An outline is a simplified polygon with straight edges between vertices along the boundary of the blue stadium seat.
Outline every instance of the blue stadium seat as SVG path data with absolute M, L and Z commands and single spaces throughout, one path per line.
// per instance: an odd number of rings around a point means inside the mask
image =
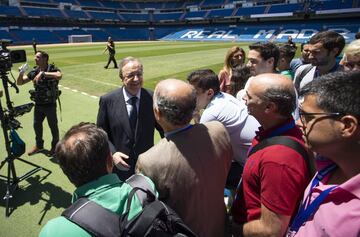
M 132 27 L 128 28 L 122 27 L 124 28 L 118 28 L 112 27 L 110 28 L 105 28 L 104 30 L 115 40 L 148 40 L 149 38 L 149 31 L 148 27 Z
M 187 12 L 184 17 L 184 19 L 199 18 L 205 18 L 205 16 L 207 12 L 208 11 L 193 11 L 191 12 Z
M 123 7 L 120 2 L 114 2 L 110 1 L 112 2 L 108 1 L 102 1 L 102 5 L 103 3 L 104 7 L 109 8 L 113 8 L 118 9 L 123 8 Z
M 65 3 L 70 3 L 74 5 L 78 5 L 79 4 L 75 1 L 77 0 L 52 0 L 53 2 L 58 3 L 62 2 Z
M 12 36 L 8 31 L 8 29 L 1 29 L 0 27 L 0 39 L 7 39 L 14 40 L 13 38 L 13 34 Z
M 296 12 L 303 11 L 304 6 L 302 5 L 304 4 L 296 3 L 294 4 L 276 4 L 278 5 L 273 4 L 268 12 L 269 13 L 279 13 L 292 12 Z
M 194 5 L 195 6 L 199 6 L 200 1 L 192 0 L 188 0 L 190 1 L 186 1 L 184 4 L 186 5 L 184 5 L 185 7 Z
M 96 0 L 77 0 L 80 4 L 80 6 L 95 7 L 102 7 L 102 5 L 100 5 L 100 3 Z
M 21 16 L 23 15 L 19 9 L 18 7 L 8 6 L 1 6 L 0 9 L 0 15 L 7 16 Z
M 316 11 L 319 10 L 324 10 L 339 9 L 352 8 L 352 0 L 341 0 L 343 1 L 335 0 L 326 0 L 322 1 L 312 1 L 311 6 L 310 4 L 311 9 Z
M 179 9 L 183 7 L 184 3 L 180 2 L 165 2 L 164 7 L 164 9 Z
M 36 39 L 38 43 L 48 43 L 61 42 L 59 37 L 57 37 L 54 33 L 49 30 L 45 29 L 16 29 L 12 30 L 12 32 L 16 37 L 17 40 L 22 42 L 25 44 L 29 44 L 31 43 L 33 38 L 35 38 Z
M 87 13 L 89 13 L 94 19 L 103 20 L 118 21 L 120 20 L 118 15 L 116 13 L 112 12 L 99 12 L 91 11 L 87 11 Z
M 144 3 L 138 3 L 139 8 L 142 9 L 150 8 L 155 9 L 162 9 L 163 3 L 150 2 L 146 2 Z
M 264 14 L 266 6 L 257 6 L 255 7 L 246 7 L 238 8 L 237 13 L 236 11 L 235 16 L 249 16 L 253 14 Z
M 150 14 L 133 13 L 122 13 L 120 14 L 125 20 L 126 21 L 131 21 L 146 22 L 150 20 L 149 15 Z
M 45 8 L 26 7 L 25 7 L 23 7 L 23 8 L 27 14 L 27 15 L 31 16 L 46 17 L 54 17 L 63 18 L 65 17 L 61 12 L 59 9 Z
M 175 21 L 179 21 L 180 18 L 183 13 L 179 12 L 181 13 L 164 13 L 154 14 L 153 17 L 154 15 L 154 20 L 157 21 L 162 21 L 166 20 L 168 21 L 170 20 Z
M 36 3 L 52 3 L 52 1 L 50 0 L 22 0 L 21 2 Z
M 67 14 L 70 18 L 79 19 L 90 19 L 86 13 L 84 11 L 80 10 L 64 10 L 65 14 Z
M 232 14 L 234 10 L 235 9 L 215 9 L 211 10 L 209 14 L 208 13 L 207 18 L 215 18 L 230 17 Z
M 219 6 L 224 5 L 224 0 L 204 0 L 204 1 L 201 6 Z
M 127 9 L 139 9 L 138 5 L 136 3 L 130 2 L 123 2 L 122 5 Z

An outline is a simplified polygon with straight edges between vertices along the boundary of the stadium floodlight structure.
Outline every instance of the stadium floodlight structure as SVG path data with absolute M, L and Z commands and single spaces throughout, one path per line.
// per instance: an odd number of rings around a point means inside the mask
M 77 43 L 88 42 L 92 42 L 92 35 L 68 35 L 68 43 Z

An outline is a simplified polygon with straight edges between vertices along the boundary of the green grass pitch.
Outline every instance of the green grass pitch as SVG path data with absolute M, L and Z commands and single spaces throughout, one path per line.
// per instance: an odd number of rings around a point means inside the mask
M 62 92 L 61 99 L 62 113 L 58 112 L 60 137 L 73 125 L 82 121 L 95 122 L 98 109 L 98 101 L 100 96 L 118 87 L 122 84 L 118 76 L 118 70 L 110 67 L 107 71 L 103 67 L 107 60 L 107 54 L 102 54 L 106 43 L 96 43 L 80 45 L 38 45 L 38 50 L 44 50 L 50 54 L 50 63 L 54 62 L 63 72 L 63 78 L 60 82 Z M 5 218 L 5 201 L 0 199 L 0 236 L 4 237 L 31 236 L 37 236 L 42 226 L 50 219 L 59 215 L 65 207 L 70 206 L 71 198 L 74 187 L 67 179 L 56 162 L 43 154 L 39 154 L 29 157 L 25 153 L 22 158 L 51 170 L 51 174 L 47 177 L 44 171 L 37 172 L 25 180 L 19 183 L 20 188 L 16 191 L 10 202 L 10 207 L 15 208 L 9 218 Z M 224 58 L 227 51 L 232 45 L 239 45 L 248 51 L 247 44 L 218 42 L 214 43 L 200 42 L 117 42 L 116 47 L 116 58 L 119 62 L 122 57 L 131 56 L 140 58 L 144 66 L 144 88 L 154 89 L 156 83 L 163 79 L 174 78 L 185 80 L 187 75 L 192 71 L 198 69 L 210 68 L 217 72 L 222 68 Z M 21 137 L 26 142 L 27 150 L 34 145 L 34 132 L 32 127 L 33 117 L 33 111 L 18 118 L 23 128 L 17 130 Z M 16 94 L 14 88 L 9 88 L 10 96 L 15 106 L 30 102 L 28 90 L 32 88 L 32 82 L 19 87 L 20 93 Z M 33 167 L 15 160 L 15 166 L 18 177 L 22 175 Z M 44 132 L 45 148 L 50 148 L 51 135 L 46 121 L 44 121 Z M 3 135 L 0 135 L 0 162 L 6 158 L 6 153 Z M 34 65 L 32 46 L 25 47 L 30 67 Z M 5 183 L 0 181 L 0 197 L 5 195 L 6 188 Z M 19 63 L 12 67 L 12 75 L 17 79 Z M 7 175 L 7 163 L 0 171 L 1 175 Z M 1 99 L 2 107 L 6 106 L 4 95 Z M 156 133 L 156 140 L 160 139 Z M 13 80 L 10 74 L 9 79 Z

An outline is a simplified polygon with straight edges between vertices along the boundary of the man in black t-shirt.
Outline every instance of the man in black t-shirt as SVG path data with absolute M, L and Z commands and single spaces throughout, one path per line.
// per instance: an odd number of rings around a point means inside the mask
M 48 64 L 49 56 L 45 51 L 38 51 L 35 55 L 35 60 L 36 66 L 25 76 L 25 70 L 21 70 L 17 79 L 17 84 L 22 85 L 32 80 L 34 85 L 34 90 L 30 90 L 31 98 L 35 103 L 34 114 L 34 127 L 36 139 L 36 144 L 28 153 L 28 155 L 33 155 L 43 150 L 44 146 L 44 141 L 42 137 L 43 133 L 43 122 L 46 116 L 51 132 L 52 138 L 50 154 L 52 155 L 56 145 L 59 140 L 59 133 L 56 109 L 56 101 L 60 93 L 58 89 L 58 82 L 62 77 L 61 71 L 53 64 Z
M 115 45 L 111 37 L 108 37 L 108 41 L 106 47 L 103 52 L 103 53 L 107 51 L 109 52 L 109 56 L 108 61 L 106 65 L 106 66 L 103 67 L 106 69 L 107 69 L 111 61 L 114 63 L 114 68 L 118 68 L 117 63 L 115 57 L 115 53 L 116 53 L 115 49 Z

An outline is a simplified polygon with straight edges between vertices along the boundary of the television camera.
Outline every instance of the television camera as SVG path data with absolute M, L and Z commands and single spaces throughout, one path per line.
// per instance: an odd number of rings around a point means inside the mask
M 11 40 L 7 40 L 1 39 L 3 40 L 0 40 L 1 45 L 0 54 L 0 71 L 2 72 L 6 72 L 11 70 L 13 64 L 15 63 L 26 62 L 26 54 L 25 50 L 13 50 L 11 51 L 7 49 L 7 46 L 11 44 L 12 42 Z
M 6 183 L 6 192 L 4 199 L 6 202 L 6 207 L 5 216 L 7 217 L 10 215 L 9 202 L 20 181 L 27 179 L 28 177 L 41 170 L 46 170 L 50 175 L 51 171 L 35 164 L 20 158 L 20 157 L 25 151 L 25 144 L 18 135 L 15 130 L 21 127 L 21 123 L 15 118 L 29 112 L 35 104 L 29 103 L 18 106 L 13 106 L 13 102 L 11 101 L 8 87 L 9 85 L 15 89 L 18 94 L 19 90 L 14 80 L 13 81 L 9 80 L 8 75 L 14 63 L 26 62 L 26 54 L 24 50 L 15 50 L 11 51 L 6 47 L 13 42 L 10 40 L 0 40 L 1 45 L 0 52 L 0 78 L 2 82 L 6 101 L 6 108 L 3 108 L 0 99 L 0 119 L 7 153 L 7 157 L 0 163 L 0 171 L 6 163 L 8 165 L 7 172 L 7 176 L 1 174 L 0 176 Z M 15 159 L 34 167 L 36 167 L 20 177 L 17 176 L 14 163 Z M 20 147 L 23 149 L 16 149 L 16 147 Z

